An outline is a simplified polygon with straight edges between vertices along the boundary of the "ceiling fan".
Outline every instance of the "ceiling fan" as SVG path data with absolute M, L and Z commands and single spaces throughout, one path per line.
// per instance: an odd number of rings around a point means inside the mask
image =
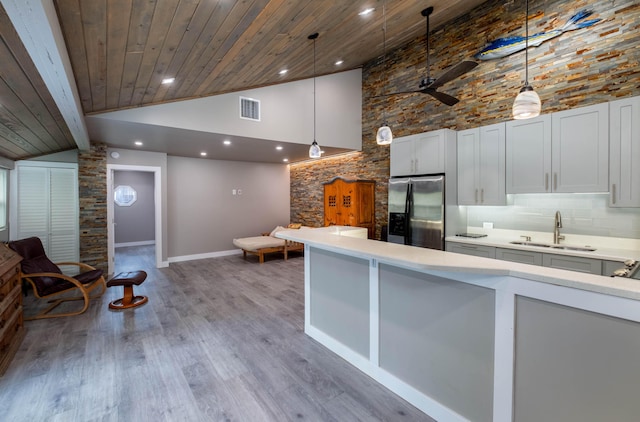
M 430 74 L 429 31 L 429 17 L 433 11 L 433 7 L 429 7 L 421 11 L 422 16 L 426 17 L 426 62 L 427 74 L 426 78 L 422 79 L 417 90 L 398 92 L 384 95 L 384 96 L 393 95 L 417 93 L 421 93 L 429 95 L 435 98 L 448 106 L 452 106 L 459 102 L 457 98 L 442 92 L 436 90 L 446 83 L 459 77 L 476 67 L 478 63 L 471 61 L 464 61 L 452 67 L 437 79 L 432 78 Z

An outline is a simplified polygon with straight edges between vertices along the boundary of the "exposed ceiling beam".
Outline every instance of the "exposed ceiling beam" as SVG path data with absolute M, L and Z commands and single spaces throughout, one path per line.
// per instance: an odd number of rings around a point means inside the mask
M 30 56 L 60 111 L 73 137 L 76 144 L 80 150 L 89 150 L 90 142 L 79 97 L 62 33 L 52 0 L 0 0 Z

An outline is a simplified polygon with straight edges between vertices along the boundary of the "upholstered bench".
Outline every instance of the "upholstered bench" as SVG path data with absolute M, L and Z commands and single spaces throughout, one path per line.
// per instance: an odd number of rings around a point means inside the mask
M 148 297 L 144 296 L 135 296 L 133 292 L 133 285 L 139 285 L 143 283 L 147 276 L 145 271 L 139 270 L 141 271 L 121 272 L 106 283 L 107 287 L 120 286 L 124 286 L 124 297 L 113 301 L 109 303 L 109 309 L 125 309 L 135 307 L 143 304 L 148 301 Z

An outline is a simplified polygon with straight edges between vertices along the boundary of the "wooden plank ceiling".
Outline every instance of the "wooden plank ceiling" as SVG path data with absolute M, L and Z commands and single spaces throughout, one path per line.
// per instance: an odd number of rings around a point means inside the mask
M 382 13 L 375 13 L 368 17 L 357 14 L 368 6 L 382 10 L 382 0 L 250 0 L 240 1 L 218 0 L 55 0 L 79 89 L 84 113 L 92 113 L 223 93 L 311 77 L 313 73 L 312 41 L 307 40 L 309 33 L 318 32 L 316 68 L 319 75 L 357 67 L 382 54 Z M 424 33 L 425 27 L 420 11 L 428 5 L 423 1 L 407 0 L 387 0 L 388 48 L 397 47 Z M 437 7 L 432 18 L 434 27 L 481 1 L 449 1 Z M 171 77 L 176 78 L 172 85 L 162 85 L 162 80 Z M 340 59 L 345 61 L 338 69 L 334 63 Z M 283 69 L 289 69 L 284 77 L 278 74 Z
M 307 35 L 318 31 L 316 74 L 321 75 L 356 68 L 382 54 L 383 0 L 63 0 L 54 0 L 71 63 L 84 115 L 212 95 L 313 77 L 313 46 Z M 69 132 L 29 61 L 6 16 L 2 10 L 0 57 L 4 67 L 0 80 L 0 155 L 13 160 L 74 147 Z M 397 48 L 424 34 L 425 22 L 419 11 L 430 5 L 436 6 L 430 22 L 435 30 L 444 23 L 468 11 L 486 0 L 452 0 L 445 2 L 406 0 L 386 0 L 387 49 Z M 369 6 L 377 11 L 365 17 L 358 14 Z M 162 84 L 162 79 L 175 78 L 174 84 Z M 335 66 L 336 60 L 345 60 L 341 66 Z M 289 70 L 284 76 L 278 73 L 284 69 Z

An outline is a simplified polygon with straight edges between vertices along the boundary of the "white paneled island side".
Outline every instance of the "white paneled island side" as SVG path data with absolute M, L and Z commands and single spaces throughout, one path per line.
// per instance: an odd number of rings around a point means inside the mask
M 312 230 L 279 232 L 276 236 L 305 244 L 305 333 L 438 421 L 532 421 L 551 420 L 574 421 L 636 421 L 640 410 L 637 394 L 640 388 L 640 282 L 630 279 L 614 278 L 388 243 L 343 235 L 356 228 L 329 227 Z

